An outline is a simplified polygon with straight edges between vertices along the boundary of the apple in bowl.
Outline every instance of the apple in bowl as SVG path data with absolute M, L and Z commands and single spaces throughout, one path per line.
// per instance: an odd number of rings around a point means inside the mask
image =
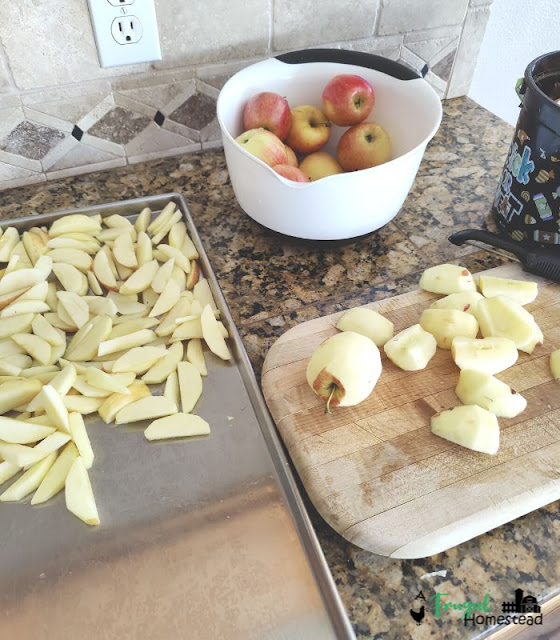
M 245 130 L 263 128 L 275 134 L 282 140 L 286 139 L 289 133 L 292 123 L 292 116 L 290 107 L 286 99 L 280 95 L 273 92 L 261 92 L 251 97 L 245 106 L 243 114 L 243 119 Z
M 280 164 L 287 164 L 287 155 L 284 143 L 273 133 L 263 128 L 258 128 L 246 131 L 236 138 L 236 142 L 249 153 L 261 160 L 271 167 Z
M 331 123 L 322 111 L 317 107 L 310 105 L 301 105 L 292 109 L 292 125 L 286 142 L 294 151 L 302 153 L 312 153 L 319 150 L 328 142 L 331 132 Z
M 391 139 L 389 135 L 380 124 L 372 122 L 363 122 L 349 128 L 340 138 L 337 149 L 337 160 L 345 171 L 354 171 L 374 167 L 384 163 L 391 159 L 392 150 Z
M 351 126 L 362 122 L 371 114 L 375 101 L 375 94 L 371 85 L 363 77 L 353 74 L 339 74 L 332 78 L 327 84 L 322 93 L 322 104 L 325 115 L 335 124 L 341 126 Z

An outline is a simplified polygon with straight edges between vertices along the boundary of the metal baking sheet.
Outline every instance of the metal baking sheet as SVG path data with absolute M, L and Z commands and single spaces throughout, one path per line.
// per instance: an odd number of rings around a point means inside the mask
M 100 527 L 88 527 L 66 511 L 63 493 L 41 506 L 31 507 L 28 498 L 20 503 L 0 505 L 0 638 L 115 639 L 237 639 L 306 640 L 355 637 L 299 495 L 236 328 L 182 196 L 174 193 L 1 222 L 0 227 L 15 226 L 20 230 L 49 223 L 69 213 L 135 216 L 147 205 L 157 214 L 170 199 L 182 210 L 188 231 L 200 254 L 200 261 L 230 335 L 233 362 L 227 364 L 206 351 L 209 372 L 196 412 L 211 423 L 211 435 L 178 442 L 150 442 L 144 439 L 143 426 L 107 426 L 95 415 L 86 422 L 96 458 L 90 473 L 101 521 Z

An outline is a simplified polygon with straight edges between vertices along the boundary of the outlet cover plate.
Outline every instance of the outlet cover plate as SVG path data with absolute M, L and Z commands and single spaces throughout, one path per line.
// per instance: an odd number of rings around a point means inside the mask
M 97 47 L 100 64 L 103 68 L 161 60 L 161 53 L 154 0 L 125 0 L 121 3 L 117 0 L 88 0 L 89 9 Z M 141 36 L 137 41 L 118 43 L 112 32 L 120 21 L 125 21 L 131 18 L 134 26 L 140 24 L 141 30 Z M 132 40 L 136 40 L 133 34 Z

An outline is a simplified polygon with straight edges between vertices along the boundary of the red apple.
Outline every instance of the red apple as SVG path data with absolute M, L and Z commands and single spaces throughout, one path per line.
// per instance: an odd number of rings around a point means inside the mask
M 300 169 L 287 164 L 280 164 L 272 167 L 274 171 L 281 175 L 285 178 L 297 182 L 310 182 L 310 178 Z
M 353 126 L 346 131 L 340 139 L 337 151 L 338 160 L 344 171 L 352 171 L 370 168 L 386 162 L 391 159 L 391 140 L 387 132 L 379 124 L 371 122 L 365 122 Z
M 370 84 L 363 78 L 357 75 L 349 74 L 340 74 L 331 79 L 323 91 L 322 98 L 322 104 L 324 113 L 334 124 L 342 126 L 351 126 L 364 121 L 370 114 L 374 105 L 375 97 L 374 91 Z
M 263 161 L 271 167 L 278 164 L 286 164 L 287 157 L 284 143 L 274 134 L 264 128 L 250 129 L 236 138 L 236 142 L 248 152 Z
M 288 164 L 294 167 L 298 167 L 299 163 L 296 155 L 292 148 L 285 144 L 285 148 L 287 156 L 287 164 Z
M 327 152 L 323 151 L 317 151 L 317 152 L 307 155 L 300 164 L 300 169 L 313 181 L 332 175 L 343 173 L 343 169 L 333 156 Z
M 262 127 L 277 135 L 281 140 L 285 140 L 290 130 L 292 122 L 292 117 L 290 108 L 286 99 L 278 94 L 271 92 L 262 92 L 252 97 L 246 104 L 243 115 L 244 125 L 245 129 L 248 130 Z
M 286 142 L 294 151 L 305 153 L 311 153 L 318 150 L 328 142 L 330 135 L 331 123 L 320 109 L 314 106 L 308 105 L 303 105 L 292 109 L 292 126 Z

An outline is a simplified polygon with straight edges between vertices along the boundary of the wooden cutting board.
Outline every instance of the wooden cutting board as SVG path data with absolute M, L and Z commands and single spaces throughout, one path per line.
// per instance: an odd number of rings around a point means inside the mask
M 539 280 L 539 294 L 535 302 L 527 306 L 543 330 L 546 342 L 530 355 L 521 353 L 515 365 L 497 376 L 526 397 L 528 407 L 517 419 L 500 419 L 500 451 L 494 456 L 473 452 L 431 434 L 429 424 L 431 415 L 460 404 L 454 392 L 459 373 L 449 351 L 439 349 L 425 370 L 414 372 L 403 372 L 383 356 L 383 372 L 369 399 L 354 407 L 338 408 L 325 415 L 323 405 L 306 383 L 305 371 L 309 357 L 321 342 L 338 331 L 334 327 L 341 312 L 307 322 L 284 333 L 271 348 L 264 363 L 262 381 L 265 399 L 295 466 L 314 506 L 331 527 L 351 542 L 374 553 L 397 558 L 418 558 L 438 553 L 560 498 L 560 383 L 553 380 L 549 368 L 549 354 L 560 346 L 560 286 L 525 274 L 516 264 L 485 272 L 504 277 Z M 367 305 L 394 321 L 396 332 L 418 322 L 422 310 L 440 296 L 418 290 Z

